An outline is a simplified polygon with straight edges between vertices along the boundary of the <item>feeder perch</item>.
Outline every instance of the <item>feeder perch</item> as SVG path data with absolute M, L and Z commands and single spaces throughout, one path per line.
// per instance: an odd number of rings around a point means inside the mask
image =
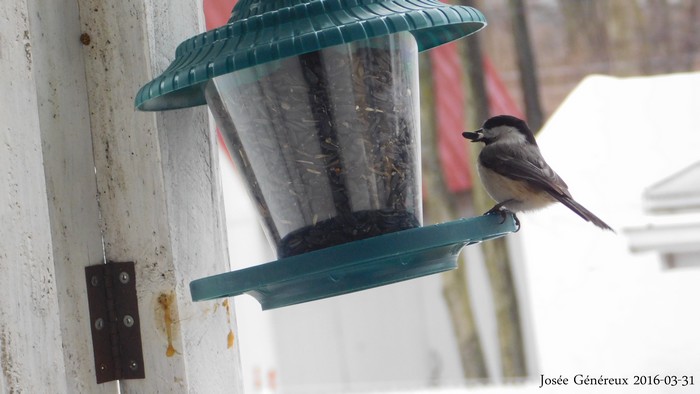
M 239 0 L 227 25 L 186 40 L 177 48 L 175 60 L 163 74 L 141 88 L 135 103 L 139 110 L 158 111 L 207 104 L 240 171 L 244 174 L 249 194 L 257 206 L 267 236 L 276 249 L 278 261 L 193 281 L 190 285 L 194 301 L 246 294 L 256 297 L 265 310 L 356 291 L 456 268 L 456 259 L 463 246 L 516 231 L 513 217 L 487 216 L 422 227 L 418 63 L 418 52 L 470 34 L 486 25 L 483 15 L 471 7 L 447 5 L 433 0 L 371 0 L 357 1 L 326 0 Z

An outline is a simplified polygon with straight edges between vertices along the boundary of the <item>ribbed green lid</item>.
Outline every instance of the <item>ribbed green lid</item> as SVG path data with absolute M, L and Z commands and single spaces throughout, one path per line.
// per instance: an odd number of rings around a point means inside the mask
M 425 50 L 476 32 L 487 24 L 482 13 L 472 7 L 447 5 L 436 0 L 239 0 L 227 25 L 193 37 L 180 44 L 176 51 L 176 58 L 164 73 L 141 88 L 136 97 L 135 104 L 138 109 L 152 111 L 182 108 L 206 104 L 202 85 L 212 78 L 256 65 L 337 45 L 409 30 L 415 36 L 419 50 Z

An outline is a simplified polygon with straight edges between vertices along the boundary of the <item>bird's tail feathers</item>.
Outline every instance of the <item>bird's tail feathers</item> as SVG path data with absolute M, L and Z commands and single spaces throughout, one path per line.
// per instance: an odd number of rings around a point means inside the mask
M 559 195 L 561 196 L 555 196 L 555 198 L 585 220 L 590 222 L 602 229 L 611 231 L 615 232 L 610 226 L 590 211 L 574 200 L 571 197 Z

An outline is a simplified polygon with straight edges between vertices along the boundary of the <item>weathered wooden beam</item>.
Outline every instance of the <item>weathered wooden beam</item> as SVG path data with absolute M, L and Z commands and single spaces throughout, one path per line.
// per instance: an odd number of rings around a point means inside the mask
M 48 386 L 56 392 L 66 392 L 66 380 L 57 292 L 46 185 L 45 185 L 39 114 L 41 104 L 37 99 L 37 87 L 44 83 L 35 78 L 34 37 L 37 33 L 30 24 L 28 0 L 0 2 L 0 98 L 0 392 L 45 392 Z
M 78 0 L 82 31 L 90 36 L 90 44 L 84 47 L 84 54 L 99 197 L 107 259 L 115 261 L 135 261 L 145 364 L 146 379 L 122 381 L 122 392 L 218 392 L 224 388 L 230 392 L 240 392 L 242 383 L 237 346 L 235 342 L 235 320 L 229 307 L 218 302 L 191 303 L 188 284 L 193 279 L 229 270 L 215 135 L 210 131 L 207 111 L 203 107 L 154 114 L 134 111 L 134 95 L 141 86 L 167 67 L 177 44 L 201 30 L 203 23 L 201 3 L 187 0 L 136 0 L 105 3 L 100 0 Z
M 109 260 L 135 260 L 145 360 L 146 379 L 121 382 L 122 392 L 190 392 L 241 391 L 239 358 L 235 338 L 235 319 L 228 304 L 191 302 L 188 287 L 189 280 L 229 270 L 215 139 L 210 131 L 206 110 L 202 108 L 160 114 L 140 113 L 133 110 L 133 97 L 140 85 L 165 68 L 178 43 L 201 29 L 201 3 L 186 1 L 127 1 L 108 4 L 100 1 L 46 0 L 24 0 L 0 4 L 0 48 L 0 146 L 0 392 L 118 392 L 116 383 L 96 384 L 83 267 Z
M 117 393 L 116 383 L 97 385 L 90 338 L 91 323 L 88 312 L 84 267 L 102 263 L 104 259 L 100 226 L 90 124 L 90 113 L 82 51 L 77 3 L 73 0 L 28 1 L 28 15 L 31 26 L 32 69 L 36 84 L 37 109 L 41 133 L 52 241 L 52 251 L 55 265 L 57 293 L 63 345 L 67 392 Z

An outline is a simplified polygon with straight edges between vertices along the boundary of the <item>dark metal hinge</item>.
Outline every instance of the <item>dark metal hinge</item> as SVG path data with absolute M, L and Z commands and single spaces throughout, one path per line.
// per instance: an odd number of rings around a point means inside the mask
M 97 384 L 121 379 L 137 379 L 145 377 L 135 279 L 134 262 L 109 262 L 105 264 L 89 266 L 85 268 L 96 374 Z

